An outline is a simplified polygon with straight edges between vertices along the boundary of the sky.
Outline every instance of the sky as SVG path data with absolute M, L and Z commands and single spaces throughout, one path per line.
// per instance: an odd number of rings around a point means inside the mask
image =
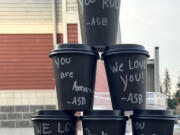
M 164 74 L 166 67 L 168 70 L 171 78 L 172 84 L 172 90 L 176 90 L 176 84 L 180 75 L 180 0 L 121 0 L 120 20 L 121 28 L 122 43 L 134 43 L 143 45 L 150 54 L 152 56 L 149 58 L 154 58 L 154 47 L 159 45 L 160 65 L 160 72 L 161 82 L 163 82 Z

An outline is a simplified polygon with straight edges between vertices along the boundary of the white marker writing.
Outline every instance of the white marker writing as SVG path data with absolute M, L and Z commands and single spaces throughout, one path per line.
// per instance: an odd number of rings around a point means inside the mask
M 79 5 L 81 8 L 81 12 L 79 13 L 83 13 L 84 8 L 83 7 L 83 0 L 78 0 Z
M 50 124 L 48 123 L 42 123 L 43 134 L 46 135 L 48 135 L 52 133 L 52 131 L 50 131 Z
M 136 122 L 135 125 L 136 130 L 143 130 L 145 127 L 145 122 Z
M 59 63 L 59 58 L 56 58 L 54 61 L 55 64 L 58 69 L 60 64 Z
M 70 132 L 71 128 L 71 123 L 70 122 L 66 122 L 64 128 L 62 127 L 60 121 L 58 124 L 58 133 Z M 62 123 L 62 125 L 63 125 L 63 124 Z
M 70 64 L 71 62 L 71 58 L 70 57 L 68 58 L 62 58 L 64 57 L 60 58 L 60 61 L 61 65 Z
M 142 94 L 134 93 L 135 94 L 130 93 L 127 99 L 127 102 L 129 102 L 133 104 L 142 104 L 143 102 L 143 98 Z
M 102 9 L 109 8 L 116 8 L 114 9 L 119 10 L 120 6 L 120 0 L 103 0 L 102 7 Z
M 88 128 L 85 128 L 85 131 L 86 135 L 93 135 Z
M 42 131 L 41 127 L 41 123 L 38 123 L 36 127 L 37 134 L 40 135 L 41 135 L 41 131 Z
M 90 21 L 85 23 L 87 24 L 85 25 L 90 26 L 107 26 L 108 24 L 108 19 L 106 18 L 92 17 Z
M 122 97 L 121 100 L 126 100 L 126 98 Z
M 66 58 L 62 57 L 60 58 L 55 58 L 54 62 L 57 68 L 61 67 L 59 66 L 61 65 L 70 64 L 71 62 L 71 58 Z
M 136 60 L 132 62 L 133 61 L 129 60 L 129 70 L 142 69 L 146 69 L 146 61 L 143 60 L 143 61 Z
M 60 78 L 63 79 L 68 78 L 72 78 L 70 79 L 74 78 L 74 73 L 72 72 L 61 72 L 60 74 Z
M 91 129 L 85 128 L 85 134 L 88 135 L 96 135 L 96 133 L 93 133 L 89 130 Z M 105 131 L 101 131 L 101 135 L 108 135 Z
M 124 85 L 124 86 L 123 90 L 126 91 L 127 89 L 128 84 L 131 83 L 136 82 L 140 82 L 140 81 L 144 82 L 144 73 L 142 72 L 137 73 L 128 75 L 126 73 L 124 76 L 120 75 L 120 79 L 121 79 Z
M 87 87 L 78 85 L 77 81 L 74 81 L 73 88 L 72 86 L 72 91 L 79 92 L 89 93 L 93 93 L 93 90 Z
M 84 0 L 85 7 L 86 6 L 90 6 L 88 5 L 92 4 L 96 2 L 96 0 Z
M 102 130 L 101 135 L 109 135 L 103 131 Z
M 79 4 L 81 8 L 81 12 L 82 14 L 84 10 L 84 6 L 90 6 L 88 5 L 92 4 L 96 2 L 96 0 L 78 0 Z
M 74 97 L 72 101 L 71 103 L 71 101 L 67 101 L 68 104 L 76 105 L 77 106 L 81 106 L 86 104 L 86 98 L 84 97 Z
M 127 76 L 126 74 L 125 79 L 121 76 L 120 77 L 123 83 L 124 83 L 124 87 L 123 91 L 125 92 L 127 89 L 128 79 L 127 81 Z
M 110 68 L 113 73 L 122 72 L 125 70 L 123 68 L 124 64 L 122 63 L 119 64 L 116 60 L 115 65 L 110 65 Z

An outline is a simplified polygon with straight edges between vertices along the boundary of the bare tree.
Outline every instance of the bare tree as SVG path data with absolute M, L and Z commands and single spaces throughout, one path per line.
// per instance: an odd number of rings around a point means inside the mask
M 164 84 L 164 94 L 168 96 L 169 97 L 171 97 L 171 79 L 167 68 L 165 71 L 165 76 L 163 84 Z
M 177 85 L 176 83 L 177 89 L 175 96 L 176 97 L 180 97 L 180 76 L 178 79 Z

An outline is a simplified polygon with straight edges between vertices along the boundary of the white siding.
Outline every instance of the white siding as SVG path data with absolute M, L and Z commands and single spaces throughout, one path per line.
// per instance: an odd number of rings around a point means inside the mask
M 73 11 L 77 11 L 77 0 L 66 0 L 66 6 L 67 4 L 66 9 L 66 11 L 70 12 L 69 11 L 75 12 Z
M 0 0 L 0 34 L 7 34 L 32 33 L 51 33 L 53 32 L 52 13 L 52 0 Z M 77 8 L 77 0 L 56 0 L 56 4 L 57 24 L 57 29 L 58 33 L 66 33 L 66 27 L 65 27 L 67 23 L 78 23 L 79 17 L 78 19 Z
M 0 0 L 0 23 L 11 23 L 9 24 L 18 23 L 24 24 L 31 23 L 52 23 L 52 7 L 51 0 Z M 62 20 L 62 10 L 61 12 L 62 5 L 61 7 L 62 0 L 57 0 L 57 19 L 59 24 Z
M 57 19 L 57 23 L 62 23 L 62 0 L 56 0 L 56 9 Z

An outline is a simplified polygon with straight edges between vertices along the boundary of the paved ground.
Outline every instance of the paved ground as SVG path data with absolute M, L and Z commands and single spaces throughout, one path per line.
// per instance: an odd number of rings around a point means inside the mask
M 34 135 L 34 133 L 33 128 L 1 128 L 0 131 L 0 135 Z M 79 132 L 78 135 L 83 135 L 82 132 Z M 125 134 L 128 135 L 133 135 L 131 133 L 127 133 L 129 134 Z
M 34 129 L 32 128 L 0 128 L 0 135 L 34 135 Z M 82 132 L 79 132 L 78 135 L 83 135 Z
M 34 131 L 33 128 L 0 128 L 0 135 L 34 135 Z
M 34 135 L 34 133 L 33 128 L 18 128 L 20 129 L 16 128 L 1 128 L 0 131 L 0 135 Z M 79 132 L 78 135 L 83 135 L 82 132 Z M 127 133 L 126 135 L 133 135 L 131 133 Z M 180 135 L 179 133 L 178 135 Z
M 174 135 L 180 135 L 180 129 L 178 130 L 174 130 Z
M 34 133 L 33 128 L 18 128 L 20 129 L 16 128 L 1 128 L 0 131 L 0 135 L 34 135 Z M 174 135 L 180 135 L 180 130 L 175 130 L 174 133 Z M 128 135 L 132 135 L 132 133 L 128 132 L 130 133 L 125 134 Z M 82 132 L 81 132 L 77 135 L 82 135 Z

